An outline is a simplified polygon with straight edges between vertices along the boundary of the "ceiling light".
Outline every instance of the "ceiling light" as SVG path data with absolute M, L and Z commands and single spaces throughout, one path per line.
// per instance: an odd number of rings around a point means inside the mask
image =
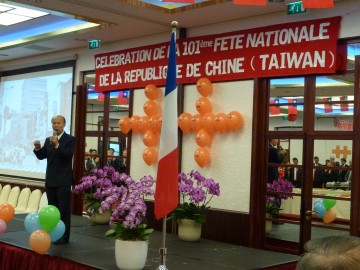
M 0 4 L 0 25 L 8 26 L 36 18 L 44 16 L 50 14 L 43 12 L 29 9 L 15 6 L 7 4 Z
M 8 26 L 11 25 L 26 21 L 32 19 L 31 17 L 27 17 L 14 14 L 5 13 L 1 13 L 0 16 L 0 25 Z

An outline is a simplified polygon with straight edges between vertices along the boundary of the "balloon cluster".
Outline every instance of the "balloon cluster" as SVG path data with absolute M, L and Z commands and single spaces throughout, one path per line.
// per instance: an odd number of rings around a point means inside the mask
M 145 95 L 148 99 L 143 105 L 143 109 L 146 115 L 142 117 L 135 115 L 130 118 L 128 117 L 124 117 L 120 119 L 118 125 L 121 131 L 126 134 L 131 130 L 135 133 L 144 133 L 143 138 L 143 143 L 147 147 L 143 152 L 143 158 L 146 164 L 149 166 L 156 162 L 158 157 L 158 151 L 156 147 L 159 143 L 159 134 L 161 129 L 162 119 L 159 105 L 156 100 L 159 95 L 159 90 L 155 85 L 151 84 L 145 87 L 144 91 Z
M 208 97 L 213 92 L 213 87 L 210 80 L 206 78 L 202 78 L 197 81 L 196 87 L 201 96 L 196 102 L 196 108 L 199 113 L 194 115 L 186 112 L 182 113 L 178 118 L 178 125 L 184 134 L 192 131 L 196 132 L 196 142 L 200 148 L 195 150 L 194 159 L 200 167 L 205 167 L 210 161 L 210 154 L 209 147 L 211 143 L 213 133 L 217 131 L 221 133 L 228 131 L 236 131 L 242 128 L 244 123 L 242 115 L 236 111 L 231 111 L 229 114 L 221 113 L 216 114 L 212 113 L 212 104 Z M 159 143 L 162 120 L 159 104 L 154 100 L 158 98 L 159 91 L 155 85 L 150 84 L 145 87 L 145 95 L 149 100 L 145 102 L 143 108 L 146 115 L 141 117 L 136 115 L 130 117 L 124 117 L 120 119 L 118 125 L 121 131 L 126 134 L 131 130 L 135 133 L 144 132 L 143 141 L 147 147 L 143 152 L 143 158 L 147 165 L 151 165 L 157 161 L 158 155 L 158 151 L 156 147 Z
M 25 229 L 30 235 L 29 240 L 29 244 L 32 249 L 36 252 L 40 254 L 44 254 L 50 247 L 52 242 L 59 240 L 64 234 L 65 230 L 65 226 L 64 222 L 60 218 L 60 213 L 57 207 L 51 205 L 47 205 L 40 209 L 40 211 L 38 212 L 29 213 L 26 217 L 24 221 Z
M 315 215 L 320 218 L 322 218 L 324 223 L 328 224 L 335 220 L 336 218 L 336 212 L 333 208 L 336 203 L 336 200 L 330 199 L 325 199 L 319 198 L 314 201 L 314 207 Z M 335 196 L 332 194 L 328 194 L 325 196 Z
M 199 114 L 192 115 L 185 112 L 180 115 L 178 119 L 178 124 L 183 133 L 187 133 L 193 130 L 196 134 L 196 142 L 199 148 L 195 150 L 194 156 L 195 160 L 200 167 L 205 167 L 210 161 L 210 155 L 209 146 L 211 145 L 213 133 L 217 131 L 221 133 L 228 131 L 236 131 L 243 127 L 243 123 L 244 123 L 242 115 L 237 111 L 233 111 L 227 114 L 221 113 L 216 114 L 212 113 L 212 104 L 208 97 L 213 92 L 213 87 L 210 80 L 206 78 L 202 78 L 197 81 L 196 87 L 201 96 L 196 102 L 196 108 Z
M 15 212 L 14 208 L 11 204 L 5 203 L 4 203 L 0 205 L 0 235 L 6 232 L 7 227 L 6 222 L 10 221 L 14 216 Z

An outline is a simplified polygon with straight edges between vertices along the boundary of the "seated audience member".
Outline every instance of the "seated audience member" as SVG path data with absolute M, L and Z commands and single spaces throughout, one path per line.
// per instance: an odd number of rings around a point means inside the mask
M 352 178 L 352 169 L 351 169 L 349 170 L 348 170 L 345 177 L 345 181 L 351 182 Z M 352 168 L 352 162 L 350 159 L 349 164 L 349 168 Z
M 93 169 L 96 168 L 95 156 L 97 155 L 97 150 L 95 149 L 90 149 L 89 152 L 90 157 L 87 159 L 86 166 L 86 171 L 89 172 Z
M 120 172 L 120 161 L 119 157 L 115 156 L 114 157 L 115 151 L 113 148 L 109 148 L 107 152 L 108 156 L 106 165 L 108 166 L 112 166 L 115 170 Z
M 297 266 L 296 270 L 351 270 L 360 269 L 360 238 L 351 236 L 331 236 L 323 238 L 311 240 L 305 244 L 305 251 Z
M 119 158 L 118 163 L 118 171 L 122 173 L 125 173 L 126 172 L 127 160 L 127 150 L 125 147 L 122 152 L 122 156 Z
M 340 179 L 338 171 L 333 169 L 334 167 L 333 163 L 329 162 L 326 169 L 322 171 L 321 178 L 322 179 L 321 181 L 323 185 L 323 187 L 325 187 L 327 182 L 339 182 Z

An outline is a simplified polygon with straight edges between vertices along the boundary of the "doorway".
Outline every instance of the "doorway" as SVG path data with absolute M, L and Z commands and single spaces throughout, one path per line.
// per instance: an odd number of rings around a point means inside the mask
M 347 71 L 342 74 L 288 78 L 277 78 L 266 80 L 258 85 L 264 85 L 267 94 L 258 98 L 263 100 L 258 104 L 267 104 L 266 121 L 263 133 L 262 151 L 269 154 L 264 156 L 263 185 L 261 203 L 265 217 L 263 223 L 264 232 L 261 246 L 267 249 L 296 254 L 301 254 L 305 243 L 310 239 L 319 238 L 331 235 L 359 235 L 359 165 L 352 160 L 358 160 L 360 139 L 359 127 L 353 123 L 359 123 L 359 67 L 360 59 L 355 52 L 353 60 L 348 59 Z

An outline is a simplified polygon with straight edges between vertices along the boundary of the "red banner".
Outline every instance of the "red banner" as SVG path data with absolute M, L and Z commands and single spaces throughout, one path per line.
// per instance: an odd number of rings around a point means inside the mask
M 234 5 L 235 4 L 242 5 L 252 5 L 261 6 L 265 6 L 267 2 L 267 0 L 233 0 Z
M 213 82 L 246 79 L 261 77 L 273 77 L 323 73 L 335 73 L 336 69 L 337 41 L 341 17 L 329 18 L 277 25 L 228 33 L 198 37 L 181 39 L 177 41 L 177 84 L 196 83 L 199 78 L 206 77 Z M 105 91 L 144 87 L 149 84 L 160 86 L 165 85 L 167 65 L 168 43 L 152 45 L 95 55 L 96 80 L 95 85 L 95 91 Z

